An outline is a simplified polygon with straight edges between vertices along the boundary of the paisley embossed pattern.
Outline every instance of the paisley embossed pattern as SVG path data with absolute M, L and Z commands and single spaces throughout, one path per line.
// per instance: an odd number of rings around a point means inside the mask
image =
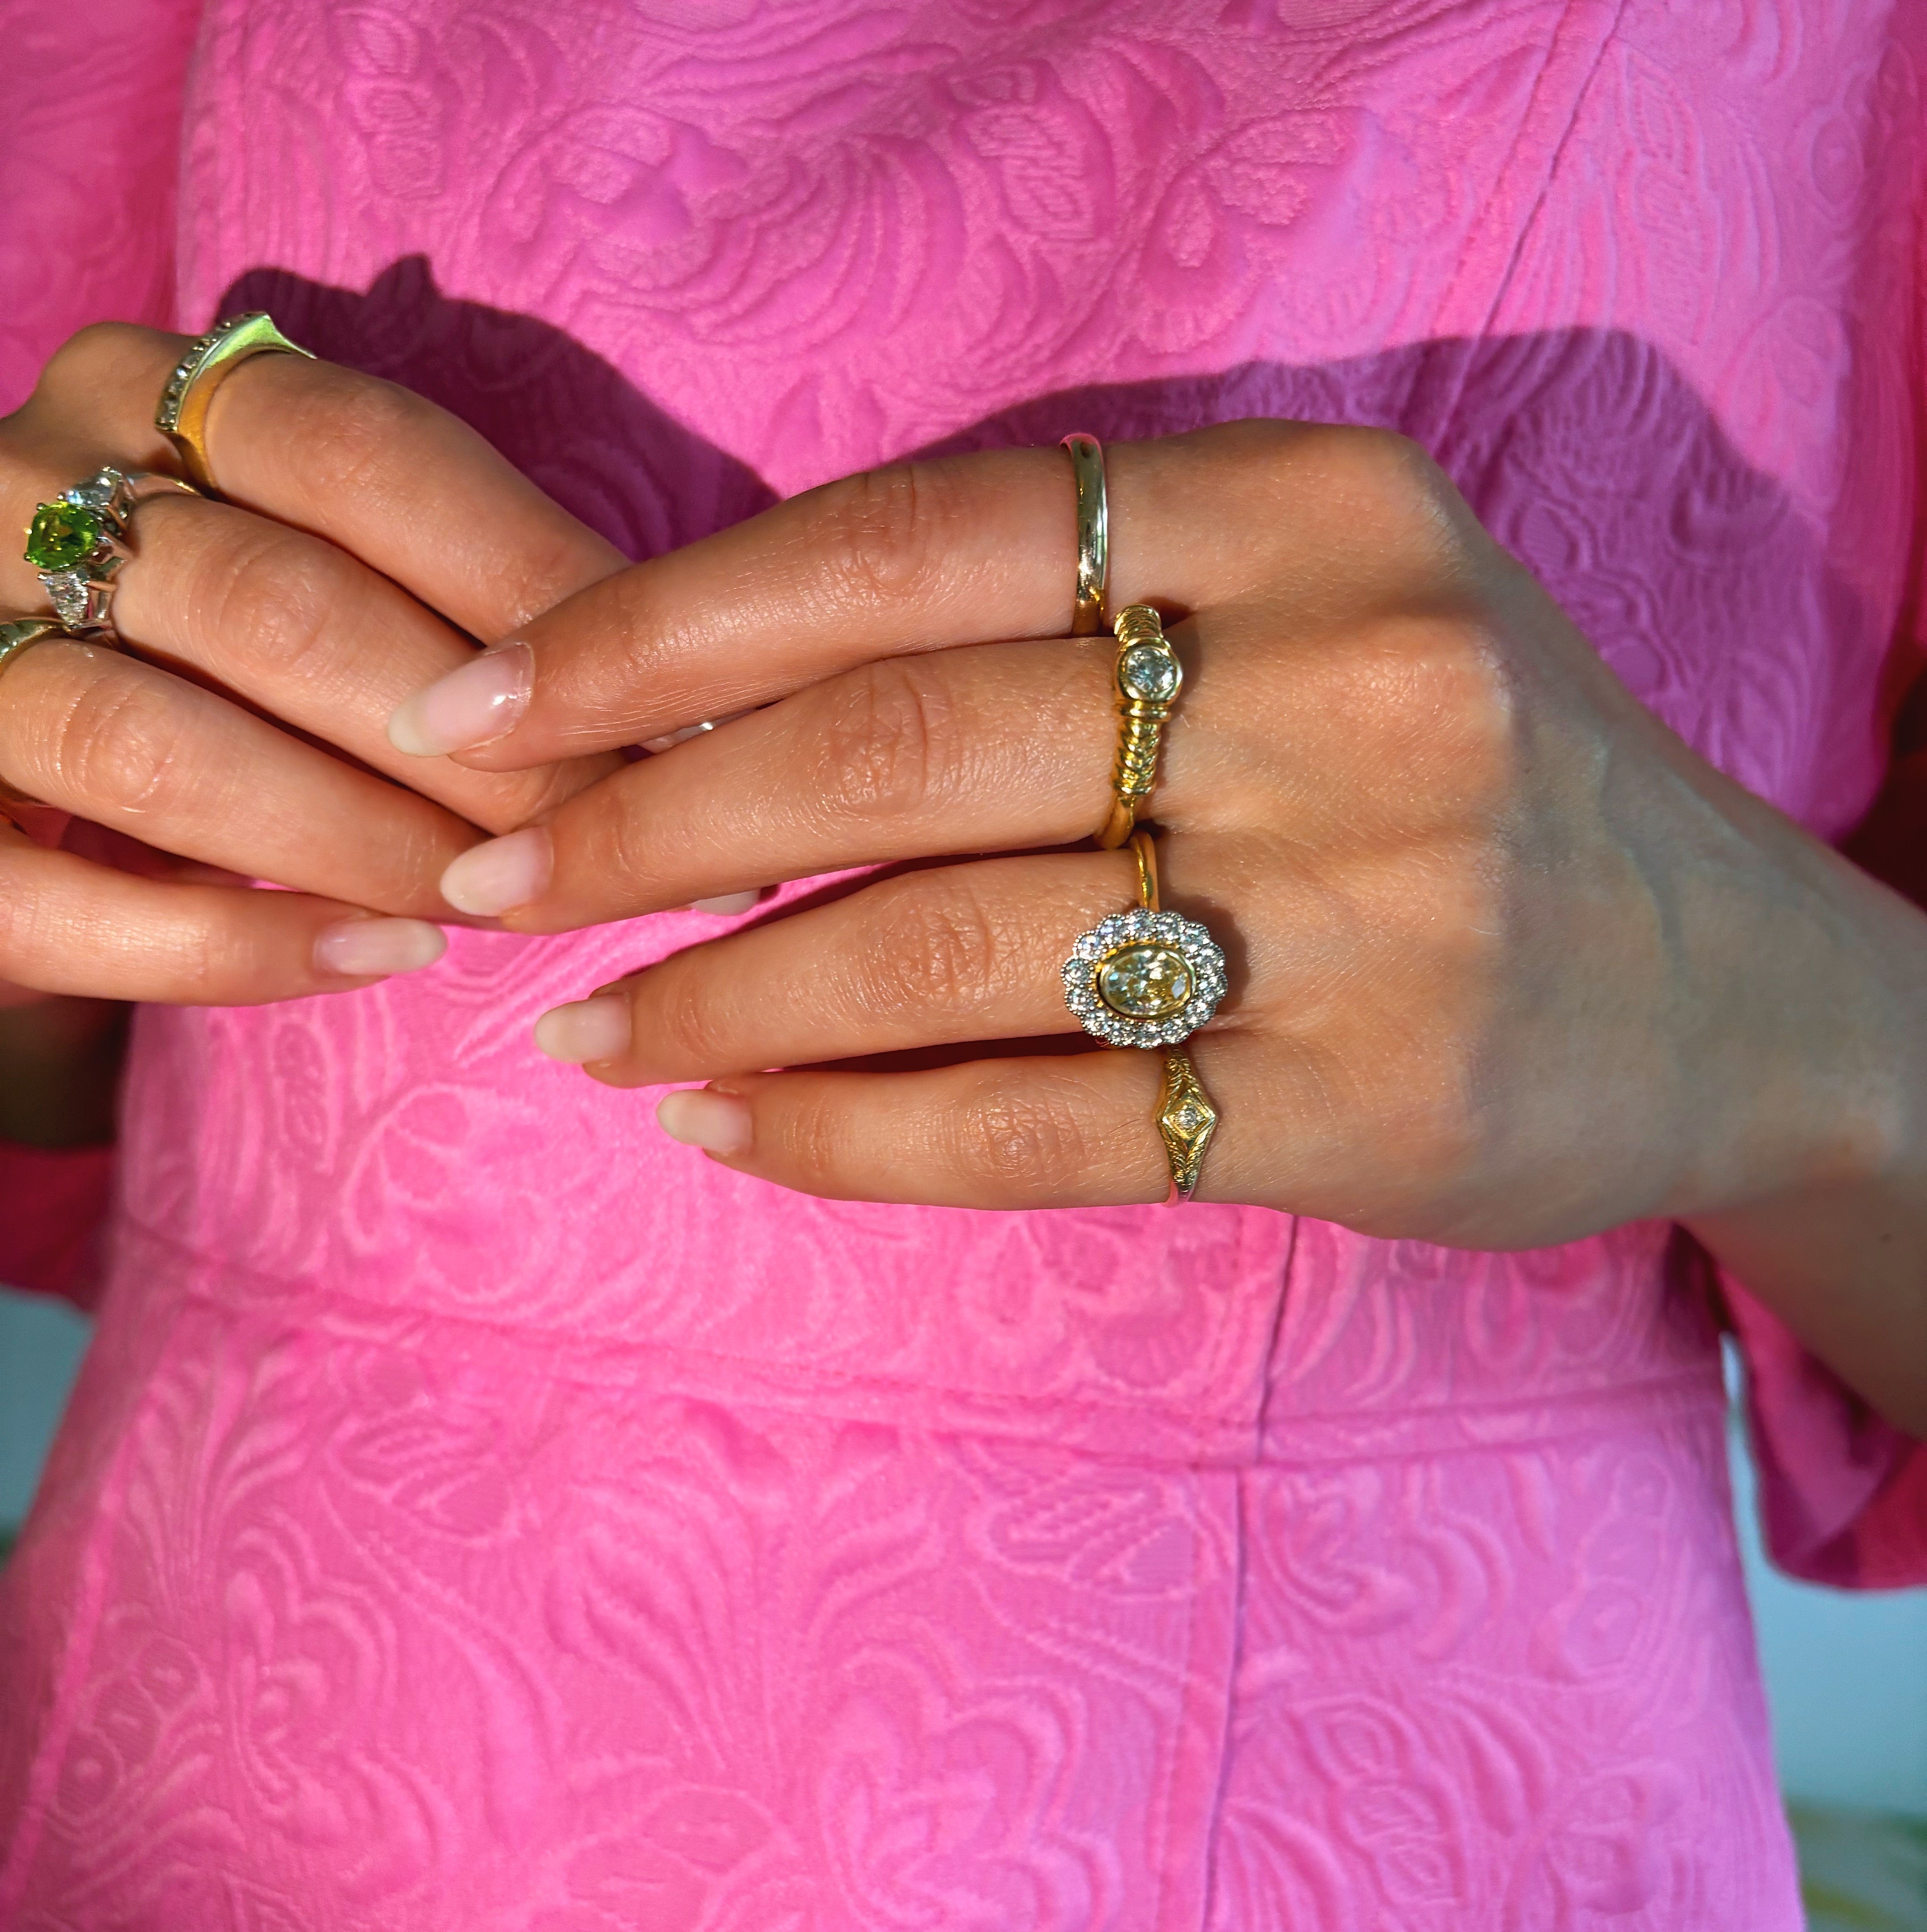
M 157 1928 L 1118 1932 L 1505 1927 L 1523 1932 L 1772 1932 L 1800 1922 L 1729 1520 L 1712 1297 L 1691 1246 L 1650 1226 L 1537 1255 L 1465 1255 L 1223 1207 L 992 1216 L 797 1200 L 664 1142 L 647 1104 L 536 1059 L 527 1030 L 542 1008 L 716 929 L 673 914 L 555 940 L 467 932 L 420 979 L 274 1010 L 141 1016 L 101 1336 L 0 1602 L 0 1923 L 46 1932 Z M 297 338 L 434 394 L 637 554 L 685 541 L 818 480 L 910 450 L 1166 431 L 1262 412 L 1390 424 L 1424 440 L 1640 698 L 1711 759 L 1825 835 L 1849 826 L 1878 784 L 1881 693 L 1912 585 L 1919 19 L 1840 0 L 974 1 L 893 9 L 797 0 L 422 0 L 414 4 L 208 0 L 183 116 L 176 320 L 265 302 Z M 1754 1354 L 1781 1518 L 1822 1553 L 1918 1468 L 1732 1287 Z M 62 302 L 145 313 L 140 264 L 83 260 Z M 57 320 L 50 305 L 4 337 L 11 382 Z M 119 218 L 152 232 L 166 142 Z M 158 125 L 175 71 L 160 62 L 127 98 Z

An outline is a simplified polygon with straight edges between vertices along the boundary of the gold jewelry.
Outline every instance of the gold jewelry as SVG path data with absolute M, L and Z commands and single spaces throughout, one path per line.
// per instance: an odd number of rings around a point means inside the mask
M 57 498 L 38 506 L 26 535 L 25 560 L 35 567 L 62 628 L 77 638 L 103 633 L 117 641 L 111 615 L 118 572 L 131 556 L 131 520 L 135 508 L 152 496 L 161 494 L 200 494 L 192 484 L 171 475 L 106 467 Z
M 1099 848 L 1112 850 L 1133 836 L 1137 810 L 1154 787 L 1162 729 L 1182 687 L 1183 670 L 1166 637 L 1158 612 L 1148 604 L 1134 604 L 1119 614 L 1113 626 L 1120 644 L 1113 674 L 1121 734 L 1112 780 L 1115 796 L 1110 813 L 1095 838 Z
M 68 635 L 56 622 L 43 617 L 0 622 L 0 676 L 32 646 L 50 638 L 65 638 Z M 0 776 L 0 817 L 8 816 L 5 808 L 10 806 L 40 806 L 44 802 L 17 790 Z
M 1188 1055 L 1180 1048 L 1166 1051 L 1164 1076 L 1157 1118 L 1166 1149 L 1172 1184 L 1167 1205 L 1191 1199 L 1219 1116 Z
M 211 403 L 219 386 L 245 360 L 262 353 L 289 353 L 315 360 L 312 352 L 284 336 L 267 313 L 257 311 L 230 318 L 194 342 L 169 376 L 155 412 L 155 427 L 167 436 L 179 454 L 187 476 L 205 493 L 218 495 L 206 444 L 206 424 Z
M 1139 868 L 1140 904 L 1131 910 L 1108 917 L 1078 938 L 1061 970 L 1067 1006 L 1087 1032 L 1117 1045 L 1157 1048 L 1175 1045 L 1211 1018 L 1226 990 L 1224 956 L 1205 926 L 1160 907 L 1154 848 L 1149 832 L 1139 832 L 1131 842 Z
M 1063 437 L 1061 445 L 1070 455 L 1076 490 L 1077 529 L 1077 565 L 1072 636 L 1091 636 L 1102 633 L 1108 575 L 1108 518 L 1106 484 L 1103 448 L 1097 439 L 1081 432 Z
M 1190 1199 L 1219 1116 L 1180 1042 L 1211 1018 L 1226 990 L 1224 956 L 1206 927 L 1161 908 L 1156 850 L 1151 834 L 1140 830 L 1130 840 L 1138 872 L 1139 905 L 1131 911 L 1109 917 L 1079 938 L 1062 969 L 1067 1006 L 1085 1030 L 1115 1045 L 1163 1050 L 1166 1070 L 1156 1118 L 1172 1172 L 1172 1202 Z

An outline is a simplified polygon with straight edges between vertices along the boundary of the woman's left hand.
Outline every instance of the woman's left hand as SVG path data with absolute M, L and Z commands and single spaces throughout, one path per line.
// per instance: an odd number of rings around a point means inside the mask
M 1485 1248 L 1547 1245 L 1649 1216 L 1744 1229 L 1877 1182 L 1898 1200 L 1927 1200 L 1918 1106 L 1927 1093 L 1927 923 L 1916 911 L 1707 764 L 1632 700 L 1541 586 L 1491 539 L 1429 458 L 1398 436 L 1362 430 L 1252 422 L 1109 450 L 1112 608 L 1149 602 L 1164 612 L 1185 674 L 1152 801 L 1166 904 L 1206 923 L 1230 958 L 1229 995 L 1187 1048 L 1221 1115 L 1198 1196 L 1297 1210 L 1366 1232 Z M 809 492 L 727 532 L 589 588 L 406 706 L 397 741 L 501 770 L 656 736 L 701 718 L 759 710 L 602 781 L 530 827 L 462 855 L 443 882 L 454 904 L 545 933 L 860 866 L 938 860 L 696 946 L 542 1022 L 542 1045 L 614 1086 L 708 1082 L 664 1102 L 663 1124 L 734 1168 L 820 1195 L 1001 1209 L 1162 1199 L 1158 1053 L 1093 1050 L 1065 1007 L 1059 970 L 1079 932 L 1136 898 L 1132 855 L 1079 846 L 1106 818 L 1116 734 L 1110 639 L 1069 640 L 1076 537 L 1070 464 L 1055 449 L 998 452 L 884 470 Z M 1055 1036 L 1064 1052 L 998 1052 L 914 1071 L 824 1068 L 866 1055 Z

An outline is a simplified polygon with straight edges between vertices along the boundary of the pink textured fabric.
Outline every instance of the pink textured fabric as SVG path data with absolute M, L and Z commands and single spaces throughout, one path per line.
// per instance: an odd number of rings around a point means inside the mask
M 1533 1254 L 1467 1255 L 1229 1208 L 987 1216 L 801 1201 L 724 1172 L 662 1139 L 647 1103 L 539 1060 L 527 1029 L 542 1008 L 716 928 L 680 914 L 551 940 L 463 932 L 433 973 L 351 997 L 259 1011 L 144 1012 L 136 1040 L 110 1294 L 77 1400 L 0 1600 L 0 1922 L 11 1928 L 1793 1928 L 1800 1922 L 1729 1517 L 1715 1321 L 1697 1256 L 1661 1226 Z M 211 0 L 191 74 L 179 208 L 180 320 L 260 302 L 323 350 L 406 379 L 470 416 L 560 496 L 638 550 L 681 541 L 792 489 L 913 448 L 1157 432 L 1259 412 L 1392 423 L 1424 440 L 1643 699 L 1722 767 L 1829 836 L 1851 824 L 1876 786 L 1880 682 L 1907 596 L 1914 516 L 1919 15 L 1803 0 L 1328 0 L 1288 10 L 1127 0 L 896 8 L 720 0 L 701 10 L 533 0 Z M 1778 1346 L 1760 1358 L 1774 1496 L 1818 1550 L 1916 1480 L 1908 1445 L 1848 1438 L 1841 1391 Z

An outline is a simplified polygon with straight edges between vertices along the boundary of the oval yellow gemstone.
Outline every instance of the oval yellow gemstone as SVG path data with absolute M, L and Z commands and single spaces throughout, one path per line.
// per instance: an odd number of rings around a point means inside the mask
M 1101 963 L 1096 976 L 1099 996 L 1113 1011 L 1130 1018 L 1161 1019 L 1178 1012 L 1190 1000 L 1194 988 L 1191 969 L 1182 954 L 1172 946 L 1154 942 L 1139 942 L 1119 949 Z

